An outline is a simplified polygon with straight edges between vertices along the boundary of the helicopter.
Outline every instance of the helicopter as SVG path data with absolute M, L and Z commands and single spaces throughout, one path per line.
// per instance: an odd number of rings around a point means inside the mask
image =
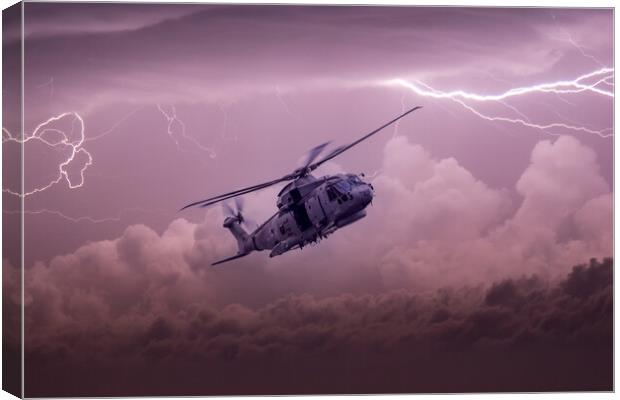
M 226 193 L 186 205 L 181 210 L 196 206 L 204 208 L 222 202 L 227 215 L 222 226 L 228 229 L 237 241 L 238 251 L 236 255 L 211 263 L 216 265 L 246 256 L 252 252 L 270 250 L 269 256 L 273 257 L 308 244 L 315 243 L 339 229 L 358 221 L 366 216 L 365 208 L 371 203 L 375 192 L 372 184 L 364 181 L 364 174 L 340 174 L 315 177 L 311 173 L 325 162 L 331 160 L 421 107 L 416 106 L 353 142 L 336 148 L 318 161 L 314 162 L 331 142 L 326 142 L 315 147 L 310 150 L 303 166 L 280 178 Z M 249 233 L 243 226 L 248 226 L 243 214 L 242 196 L 286 181 L 290 181 L 277 195 L 277 212 Z M 235 209 L 228 205 L 227 200 L 235 198 Z

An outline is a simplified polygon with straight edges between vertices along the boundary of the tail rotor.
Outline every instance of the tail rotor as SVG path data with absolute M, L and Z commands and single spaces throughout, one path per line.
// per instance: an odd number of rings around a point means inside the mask
M 246 219 L 243 214 L 244 201 L 242 197 L 234 197 L 234 204 L 235 208 L 233 209 L 228 202 L 222 202 L 223 205 L 225 216 L 232 218 L 239 222 L 239 223 L 244 225 L 248 229 L 256 226 L 255 222 L 251 220 Z

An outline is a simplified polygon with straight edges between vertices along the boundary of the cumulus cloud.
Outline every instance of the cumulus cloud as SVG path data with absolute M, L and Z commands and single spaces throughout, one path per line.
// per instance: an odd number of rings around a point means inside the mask
M 385 222 L 374 229 L 391 232 L 397 238 L 380 264 L 385 279 L 398 285 L 470 282 L 536 273 L 551 278 L 566 274 L 566 268 L 590 257 L 604 257 L 611 254 L 611 195 L 608 184 L 601 176 L 594 152 L 574 138 L 563 136 L 553 142 L 541 141 L 533 148 L 530 164 L 517 182 L 516 191 L 523 199 L 512 216 L 507 190 L 490 188 L 476 179 L 453 159 L 433 160 L 420 148 L 407 142 L 406 138 L 396 138 L 386 145 L 385 175 L 375 180 L 380 193 L 391 192 L 378 208 L 382 210 L 376 218 L 378 223 Z
M 219 279 L 232 282 L 249 273 L 263 280 L 283 277 L 292 291 L 333 293 L 355 290 L 351 275 L 361 276 L 372 283 L 372 291 L 388 287 L 410 287 L 429 290 L 438 286 L 467 283 L 473 284 L 526 274 L 539 274 L 552 278 L 564 275 L 568 266 L 593 257 L 602 258 L 611 254 L 611 196 L 608 185 L 600 176 L 593 152 L 573 138 L 561 137 L 554 142 L 542 141 L 533 149 L 531 162 L 517 183 L 516 190 L 523 198 L 515 212 L 507 188 L 492 188 L 476 178 L 454 159 L 435 159 L 425 149 L 398 135 L 387 143 L 384 150 L 383 173 L 373 180 L 377 196 L 367 218 L 354 226 L 337 232 L 317 249 L 312 248 L 267 261 L 263 254 L 255 254 L 213 272 L 207 267 L 211 262 L 235 253 L 234 241 L 221 226 L 222 215 L 218 207 L 208 210 L 202 223 L 194 224 L 182 219 L 175 220 L 161 236 L 146 226 L 130 226 L 119 239 L 87 244 L 71 254 L 56 257 L 49 263 L 38 263 L 31 269 L 33 278 L 39 273 L 56 275 L 41 280 L 55 282 L 67 290 L 80 284 L 64 278 L 68 271 L 84 265 L 102 288 L 124 275 L 128 278 L 114 290 L 125 290 L 134 297 L 147 285 L 145 279 L 167 282 L 194 281 L 193 273 L 201 273 L 205 277 L 198 287 L 212 287 L 203 296 L 218 292 L 215 298 L 221 299 L 223 290 L 213 281 Z M 248 196 L 246 214 L 258 220 L 266 218 L 271 211 L 277 187 Z M 261 282 L 271 289 L 278 285 Z M 386 234 L 367 235 L 371 232 Z
M 545 226 L 553 230 L 564 218 L 575 213 L 587 201 L 604 194 L 609 193 L 609 185 L 601 176 L 594 151 L 587 147 L 580 144 L 578 140 L 570 136 L 562 136 L 554 142 L 548 141 L 541 141 L 535 147 L 532 153 L 530 165 L 516 184 L 517 192 L 523 196 L 524 200 L 519 210 L 513 219 L 513 224 L 540 226 L 543 221 Z
M 384 150 L 384 174 L 373 181 L 381 197 L 387 197 L 387 202 L 378 202 L 382 217 L 386 217 L 393 229 L 394 235 L 402 238 L 409 244 L 413 238 L 429 240 L 438 239 L 453 241 L 477 237 L 491 224 L 496 223 L 505 216 L 509 205 L 507 193 L 490 188 L 476 178 L 453 158 L 434 160 L 421 146 L 413 144 L 404 136 L 398 136 L 388 142 Z
M 209 263 L 235 253 L 235 242 L 221 226 L 222 214 L 218 208 L 208 209 L 203 222 L 195 224 L 182 219 L 175 220 L 161 236 L 144 225 L 129 226 L 119 239 L 86 244 L 73 253 L 56 257 L 49 263 L 39 262 L 28 270 L 27 278 L 33 283 L 27 297 L 36 297 L 39 283 L 46 287 L 52 282 L 55 289 L 46 295 L 82 295 L 86 309 L 73 311 L 105 317 L 115 312 L 122 313 L 137 305 L 146 291 L 165 291 L 172 287 L 183 287 L 176 296 L 179 305 L 193 300 L 193 295 L 223 304 L 244 298 L 254 305 L 270 301 L 289 292 L 330 294 L 390 288 L 434 289 L 441 286 L 467 283 L 472 285 L 525 274 L 537 274 L 550 278 L 564 276 L 569 266 L 592 257 L 602 258 L 611 254 L 611 194 L 606 183 L 599 175 L 593 152 L 574 139 L 562 137 L 554 142 L 541 141 L 533 151 L 531 163 L 517 183 L 517 190 L 524 198 L 513 214 L 508 190 L 492 188 L 477 179 L 454 159 L 435 159 L 424 149 L 400 135 L 388 142 L 384 150 L 383 173 L 373 180 L 377 196 L 367 218 L 356 225 L 337 232 L 320 246 L 269 260 L 262 254 L 255 254 L 218 269 L 208 268 Z M 277 189 L 273 188 L 250 196 L 246 201 L 248 215 L 260 221 L 269 215 Z M 251 279 L 257 279 L 253 288 L 237 293 Z M 46 307 L 54 307 L 58 300 L 44 300 Z M 559 191 L 558 179 L 566 189 Z M 48 319 L 58 312 L 50 309 Z M 386 233 L 371 236 L 367 232 Z

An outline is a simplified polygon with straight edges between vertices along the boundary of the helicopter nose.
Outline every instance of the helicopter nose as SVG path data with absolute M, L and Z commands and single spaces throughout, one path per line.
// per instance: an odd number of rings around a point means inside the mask
M 359 195 L 358 194 L 359 198 L 362 207 L 366 207 L 367 205 L 371 203 L 372 200 L 374 195 L 372 186 L 369 184 L 365 184 L 364 186 L 360 188 Z
M 372 185 L 370 184 L 369 183 L 365 191 L 366 193 L 368 203 L 370 203 L 372 200 L 374 196 L 374 189 Z

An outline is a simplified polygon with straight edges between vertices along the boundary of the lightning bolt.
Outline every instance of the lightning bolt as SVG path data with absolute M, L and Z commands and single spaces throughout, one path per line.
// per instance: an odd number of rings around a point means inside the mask
M 612 128 L 599 129 L 592 129 L 584 126 L 568 124 L 563 122 L 554 122 L 543 124 L 533 122 L 517 109 L 505 102 L 506 100 L 535 93 L 574 94 L 588 92 L 601 96 L 614 98 L 613 92 L 606 88 L 600 88 L 601 84 L 615 86 L 612 82 L 614 69 L 605 67 L 582 75 L 572 80 L 564 80 L 528 86 L 513 88 L 498 94 L 482 94 L 467 92 L 462 90 L 446 91 L 440 91 L 418 80 L 411 82 L 400 78 L 381 82 L 382 85 L 403 87 L 421 96 L 437 99 L 448 99 L 457 103 L 480 118 L 490 121 L 497 121 L 520 125 L 540 130 L 551 135 L 560 135 L 553 130 L 562 129 L 593 134 L 605 138 L 613 136 Z M 466 102 L 468 101 L 473 103 L 492 102 L 500 103 L 517 113 L 519 117 L 515 118 L 500 116 L 492 116 L 485 114 Z
M 101 218 L 94 218 L 89 216 L 73 217 L 56 210 L 43 209 L 37 210 L 24 210 L 22 214 L 31 215 L 36 215 L 47 214 L 56 216 L 74 223 L 87 222 L 97 224 L 109 222 L 117 222 L 121 221 L 123 214 L 130 212 L 138 212 L 158 214 L 162 214 L 166 211 L 162 209 L 127 208 L 118 212 L 117 216 Z M 3 213 L 11 215 L 21 214 L 20 210 L 3 210 Z
M 221 132 L 220 137 L 225 140 L 231 140 L 236 142 L 238 141 L 238 137 L 236 133 L 234 133 L 234 136 L 230 136 L 228 126 L 229 128 L 229 108 L 232 107 L 232 104 L 220 104 L 219 107 L 223 114 L 223 123 Z
M 59 183 L 64 179 L 70 189 L 75 189 L 83 186 L 85 181 L 84 173 L 89 166 L 93 165 L 93 157 L 83 145 L 87 142 L 98 140 L 110 134 L 120 125 L 129 118 L 145 107 L 141 106 L 131 111 L 116 122 L 108 129 L 94 136 L 86 137 L 84 119 L 76 112 L 66 112 L 52 117 L 36 126 L 34 130 L 22 139 L 12 133 L 3 126 L 2 131 L 2 143 L 17 143 L 23 146 L 30 142 L 39 141 L 53 148 L 58 149 L 63 146 L 68 146 L 69 154 L 59 165 L 57 175 L 47 183 L 24 193 L 19 193 L 3 187 L 3 192 L 20 197 L 26 197 L 46 190 Z M 52 215 L 74 223 L 86 222 L 96 224 L 121 221 L 124 215 L 130 212 L 156 213 L 163 214 L 166 210 L 158 209 L 127 208 L 118 212 L 115 216 L 99 218 L 88 216 L 70 216 L 58 210 L 48 209 L 15 211 L 3 210 L 4 214 L 18 214 L 22 212 L 27 215 Z M 158 109 L 165 117 L 168 123 L 168 133 L 180 150 L 180 144 L 173 132 L 173 125 L 178 123 L 181 128 L 181 136 L 190 141 L 203 150 L 209 152 L 212 159 L 216 156 L 213 150 L 201 145 L 196 140 L 185 133 L 185 124 L 176 116 L 176 110 L 173 105 L 171 113 L 167 113 L 162 105 L 157 105 Z M 85 155 L 87 160 L 79 171 L 79 179 L 69 175 L 68 167 L 76 158 L 79 154 Z M 51 124 L 66 118 L 72 118 L 70 131 L 64 131 Z M 50 86 L 50 96 L 53 95 L 53 77 L 47 82 L 39 86 L 42 87 Z M 226 125 L 228 116 L 226 111 Z
M 212 148 L 204 146 L 201 144 L 194 138 L 186 134 L 186 127 L 183 121 L 179 119 L 176 113 L 176 107 L 173 105 L 170 106 L 170 110 L 168 113 L 161 104 L 157 104 L 157 107 L 168 123 L 167 128 L 167 132 L 173 142 L 175 143 L 177 150 L 182 151 L 183 149 L 176 134 L 173 132 L 173 128 L 176 123 L 180 128 L 180 136 L 186 140 L 191 142 L 199 149 L 208 153 L 210 158 L 213 159 L 217 156 L 215 152 Z
M 606 67 L 607 66 L 594 56 L 586 52 L 585 47 L 577 43 L 573 38 L 569 31 L 562 27 L 557 21 L 556 15 L 551 11 L 551 15 L 558 30 L 560 30 L 564 36 L 564 38 L 557 37 L 552 35 L 547 35 L 551 38 L 560 41 L 568 43 L 573 47 L 579 51 L 582 56 L 591 60 L 595 63 L 602 67 Z
M 128 113 L 119 120 L 113 124 L 110 128 L 94 136 L 86 137 L 85 142 L 98 140 L 108 135 L 113 132 L 116 128 L 132 116 L 136 114 L 137 112 L 142 110 L 145 106 L 141 106 L 134 109 Z
M 49 87 L 49 99 L 51 100 L 52 96 L 53 98 L 54 90 L 54 79 L 53 77 L 49 77 L 51 78 L 46 82 L 37 86 L 36 87 L 36 88 L 40 88 Z
M 577 43 L 572 37 L 569 32 L 565 31 L 565 33 L 567 37 L 568 42 L 580 52 L 582 56 L 583 56 L 592 60 L 592 61 L 600 66 L 605 67 L 605 64 L 604 64 L 594 56 L 590 54 L 585 51 L 584 47 Z
M 393 138 L 399 134 L 399 128 L 401 120 L 398 120 L 394 125 L 393 133 L 392 138 Z M 405 99 L 406 93 L 403 93 L 400 100 L 401 106 L 401 113 L 404 113 L 405 111 Z
M 98 140 L 112 133 L 117 127 L 145 107 L 141 106 L 131 111 L 116 122 L 108 129 L 94 136 L 86 137 L 84 119 L 76 112 L 66 112 L 50 118 L 36 126 L 34 130 L 22 139 L 12 133 L 3 126 L 2 131 L 2 143 L 17 143 L 23 146 L 30 142 L 39 141 L 53 148 L 59 148 L 63 146 L 68 146 L 69 154 L 58 166 L 58 175 L 47 183 L 22 194 L 3 187 L 3 192 L 20 197 L 26 197 L 46 190 L 59 183 L 64 179 L 70 189 L 75 189 L 83 186 L 85 181 L 84 173 L 89 166 L 93 165 L 93 157 L 84 146 L 86 142 Z M 22 210 L 25 215 L 52 215 L 74 223 L 87 222 L 95 224 L 120 221 L 126 213 L 137 211 L 147 213 L 165 213 L 162 209 L 127 208 L 122 210 L 115 216 L 100 218 L 85 216 L 74 217 L 57 210 L 48 209 L 30 210 Z M 168 134 L 173 138 L 179 149 L 180 145 L 172 131 L 172 125 L 177 122 L 182 128 L 182 137 L 191 141 L 202 149 L 210 153 L 212 159 L 216 154 L 210 149 L 201 145 L 194 139 L 185 134 L 185 124 L 177 118 L 174 106 L 171 114 L 167 113 L 162 106 L 158 105 L 158 109 L 164 114 L 168 123 Z M 69 175 L 68 167 L 76 158 L 79 154 L 85 155 L 87 160 L 79 171 L 79 179 Z M 70 131 L 64 131 L 51 124 L 66 118 L 72 118 Z M 40 87 L 49 86 L 53 89 L 53 78 Z M 2 210 L 6 214 L 17 214 L 21 211 Z
M 84 132 L 85 126 L 82 117 L 76 112 L 66 112 L 53 117 L 36 126 L 31 134 L 27 135 L 24 139 L 20 139 L 12 135 L 6 128 L 2 127 L 2 143 L 13 142 L 23 145 L 31 141 L 40 141 L 51 147 L 56 148 L 60 146 L 68 146 L 71 150 L 70 155 L 58 166 L 58 176 L 45 185 L 24 193 L 18 193 L 4 187 L 2 191 L 16 196 L 25 197 L 46 190 L 59 183 L 64 179 L 71 190 L 83 186 L 84 182 L 84 172 L 92 164 L 93 160 L 91 154 L 82 146 L 85 139 Z M 59 129 L 48 127 L 48 125 L 67 117 L 72 117 L 72 134 L 76 120 L 79 124 L 79 129 L 78 140 L 70 139 L 67 133 Z M 88 160 L 80 170 L 80 180 L 76 183 L 72 182 L 68 174 L 67 167 L 76 157 L 79 153 L 86 155 Z M 44 136 L 52 132 L 58 134 L 61 138 L 55 141 L 46 139 Z
M 286 111 L 289 115 L 293 115 L 288 105 L 284 99 L 282 91 L 279 86 L 280 85 L 276 85 L 275 88 L 275 90 L 276 96 L 280 103 L 282 104 Z

